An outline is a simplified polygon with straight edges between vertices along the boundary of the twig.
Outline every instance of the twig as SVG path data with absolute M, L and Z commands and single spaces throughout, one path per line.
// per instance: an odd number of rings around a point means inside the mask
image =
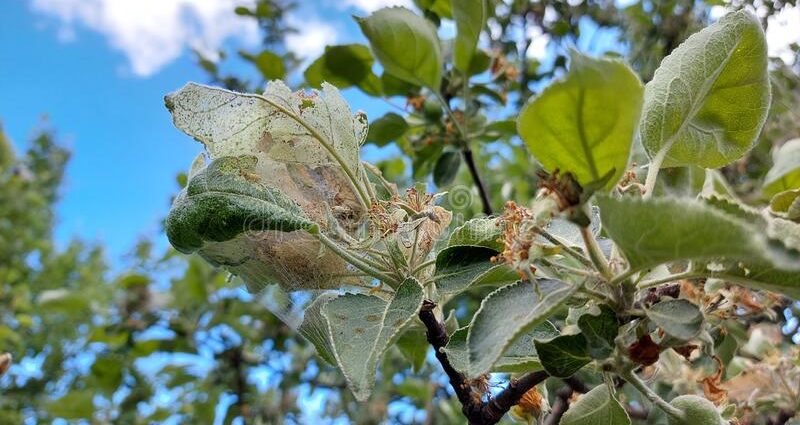
M 483 213 L 487 215 L 492 215 L 493 211 L 489 197 L 485 186 L 480 175 L 475 162 L 472 150 L 468 147 L 462 149 L 462 155 L 467 165 L 472 178 L 478 190 L 481 200 Z
M 485 395 L 478 392 L 473 388 L 468 378 L 454 368 L 443 350 L 449 340 L 444 324 L 437 319 L 433 311 L 436 305 L 432 300 L 424 300 L 418 316 L 427 329 L 427 340 L 434 349 L 436 357 L 447 375 L 459 401 L 462 405 L 462 412 L 470 425 L 494 425 L 506 414 L 511 407 L 518 403 L 522 396 L 529 390 L 546 379 L 549 375 L 543 371 L 529 373 L 517 379 L 513 379 L 509 382 L 508 387 L 487 402 L 482 401 Z

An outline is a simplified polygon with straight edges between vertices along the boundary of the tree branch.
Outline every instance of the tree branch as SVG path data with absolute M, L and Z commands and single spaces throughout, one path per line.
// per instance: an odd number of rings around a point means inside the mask
M 569 409 L 569 401 L 573 393 L 575 392 L 584 394 L 590 390 L 583 381 L 575 377 L 570 377 L 563 380 L 566 385 L 558 390 L 556 393 L 556 399 L 547 418 L 543 421 L 543 425 L 557 425 L 560 421 L 563 415 Z
M 427 329 L 427 340 L 434 349 L 436 357 L 448 377 L 457 397 L 462 405 L 462 412 L 470 425 L 494 425 L 506 414 L 511 407 L 518 403 L 522 396 L 529 390 L 546 379 L 549 375 L 543 371 L 532 372 L 517 379 L 511 379 L 507 388 L 502 391 L 492 398 L 487 394 L 481 394 L 473 388 L 469 379 L 453 367 L 443 349 L 447 344 L 449 340 L 444 324 L 436 319 L 433 311 L 437 304 L 430 300 L 424 300 L 418 316 Z M 484 402 L 485 395 L 489 400 Z
M 472 151 L 468 146 L 461 150 L 463 157 L 467 165 L 474 183 L 478 190 L 481 200 L 483 213 L 487 215 L 492 215 L 493 211 L 488 193 L 477 168 Z

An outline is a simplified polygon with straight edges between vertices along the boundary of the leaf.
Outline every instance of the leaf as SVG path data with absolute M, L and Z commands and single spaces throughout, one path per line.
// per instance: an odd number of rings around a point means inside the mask
M 796 189 L 794 190 L 787 190 L 774 195 L 770 202 L 770 212 L 778 216 L 794 221 L 800 221 L 800 189 Z
M 793 139 L 783 144 L 774 154 L 775 162 L 773 166 L 768 172 L 765 178 L 763 186 L 764 195 L 771 196 L 783 191 L 794 189 L 800 189 L 800 139 Z
M 410 278 L 401 283 L 392 299 L 388 302 L 377 296 L 349 293 L 327 302 L 323 308 L 323 314 L 327 319 L 336 361 L 356 399 L 362 402 L 368 398 L 374 385 L 376 367 L 384 352 L 417 313 L 421 305 L 423 293 L 422 288 L 416 280 Z
M 315 346 L 318 355 L 329 364 L 333 365 L 337 364 L 333 350 L 331 338 L 328 331 L 327 320 L 322 311 L 325 304 L 336 297 L 333 293 L 323 293 L 311 302 L 304 312 L 303 320 L 297 331 L 310 342 Z
M 753 260 L 746 262 L 737 262 L 713 263 L 699 268 L 712 277 L 723 279 L 753 289 L 758 289 L 781 293 L 793 299 L 800 299 L 800 272 L 782 270 L 762 261 Z
M 401 115 L 391 112 L 370 123 L 368 135 L 366 140 L 380 147 L 384 146 L 390 142 L 399 139 L 408 130 L 409 126 L 405 119 Z
M 381 94 L 382 89 L 381 81 L 372 70 L 374 60 L 367 46 L 360 44 L 326 46 L 324 53 L 305 70 L 304 77 L 309 84 L 314 87 L 320 87 L 325 81 L 340 88 L 347 88 L 355 85 L 369 95 L 377 96 Z
M 468 345 L 471 376 L 477 376 L 489 370 L 516 338 L 549 318 L 577 289 L 579 285 L 569 285 L 552 279 L 542 279 L 534 283 L 527 281 L 520 281 L 501 288 L 493 292 L 483 300 L 470 325 L 468 340 Z
M 123 378 L 123 359 L 120 355 L 110 354 L 100 357 L 98 357 L 92 365 L 91 370 L 93 381 L 93 387 L 97 388 L 109 395 L 116 391 L 121 383 Z
M 703 315 L 697 306 L 684 299 L 678 299 L 676 300 L 667 300 L 655 304 L 646 311 L 648 318 L 656 325 L 663 329 L 666 334 L 674 338 L 684 341 L 689 341 L 698 335 L 701 329 L 704 320 Z
M 367 18 L 355 18 L 365 36 L 369 41 L 373 53 L 386 71 L 399 79 L 412 84 L 426 87 L 438 93 L 441 82 L 443 64 L 441 50 L 436 30 L 430 22 L 402 6 L 379 9 Z
M 282 58 L 276 54 L 268 50 L 265 50 L 257 55 L 255 55 L 245 52 L 240 52 L 240 56 L 246 60 L 254 64 L 265 80 L 281 79 L 285 77 L 286 73 L 285 65 Z
M 442 350 L 447 354 L 451 364 L 456 370 L 471 377 L 478 376 L 476 375 L 470 375 L 469 358 L 469 352 L 467 344 L 467 339 L 469 331 L 469 326 L 465 326 L 456 330 L 456 331 L 451 334 L 447 346 Z
M 448 246 L 467 245 L 487 247 L 499 252 L 503 250 L 503 245 L 501 241 L 502 229 L 498 224 L 498 218 L 475 218 L 469 220 L 462 225 L 453 230 L 448 242 Z
M 91 419 L 94 412 L 94 407 L 93 400 L 95 392 L 88 390 L 74 390 L 69 392 L 60 398 L 47 402 L 47 409 L 50 415 L 67 420 L 74 419 Z
M 445 150 L 437 160 L 433 170 L 433 176 L 434 184 L 439 187 L 449 186 L 454 180 L 458 173 L 461 163 L 461 153 L 457 151 Z
M 553 338 L 559 335 L 558 329 L 550 321 L 547 321 L 535 326 L 532 330 L 521 335 L 511 344 L 491 369 L 494 372 L 521 373 L 538 370 L 542 368 L 534 343 L 536 339 L 544 340 Z
M 630 425 L 631 421 L 626 411 L 623 407 L 610 391 L 608 385 L 600 384 L 574 402 L 561 418 L 560 425 Z
M 454 45 L 453 60 L 455 67 L 463 72 L 469 72 L 471 62 L 477 46 L 481 32 L 486 23 L 487 17 L 486 2 L 483 0 L 452 0 L 452 12 L 457 31 Z
M 632 269 L 637 270 L 647 269 L 660 264 L 681 260 L 715 260 L 724 259 L 751 260 L 758 259 L 780 267 L 797 268 L 799 263 L 792 259 L 793 253 L 766 237 L 764 229 L 759 229 L 758 223 L 752 223 L 751 219 L 731 214 L 719 207 L 715 207 L 697 200 L 670 198 L 647 199 L 599 197 L 597 199 L 604 231 L 612 238 L 627 259 Z
M 360 166 L 359 147 L 366 134 L 367 124 L 363 114 L 351 115 L 348 105 L 336 88 L 329 84 L 323 84 L 321 91 L 310 95 L 299 92 L 292 93 L 282 81 L 271 81 L 263 95 L 237 93 L 222 89 L 191 83 L 165 97 L 165 103 L 172 115 L 175 126 L 202 143 L 206 148 L 212 160 L 222 156 L 252 155 L 259 158 L 259 168 L 278 168 L 278 164 L 297 163 L 316 167 L 336 164 L 347 168 L 355 175 Z M 341 165 L 323 144 L 327 144 L 342 160 Z M 268 181 L 278 187 L 279 182 Z
M 204 172 L 205 160 L 195 160 L 186 190 L 177 198 L 167 223 L 168 235 L 184 253 L 196 251 L 214 266 L 221 266 L 244 279 L 251 291 L 259 291 L 269 284 L 277 282 L 287 289 L 305 288 L 318 289 L 334 284 L 340 286 L 348 282 L 333 278 L 347 272 L 346 263 L 328 250 L 321 251 L 319 241 L 302 229 L 312 229 L 308 222 L 316 223 L 324 232 L 331 223 L 351 229 L 367 212 L 358 199 L 369 183 L 363 179 L 358 147 L 366 136 L 367 124 L 363 114 L 352 115 L 347 104 L 335 87 L 324 83 L 321 91 L 312 93 L 292 92 L 280 80 L 268 83 L 264 95 L 243 94 L 190 83 L 164 99 L 177 127 L 203 144 L 212 163 L 225 157 L 241 157 L 216 164 L 239 169 L 226 173 Z M 234 194 L 210 193 L 203 195 L 205 208 L 192 201 L 189 188 L 196 194 L 203 192 L 201 183 L 191 183 L 198 178 L 207 180 L 213 175 L 215 190 L 235 190 Z M 218 219 L 212 205 L 220 202 L 230 208 L 225 220 Z M 268 206 L 266 200 L 280 201 L 279 208 Z M 204 228 L 200 223 L 205 219 L 214 230 Z M 235 212 L 241 202 L 247 209 Z M 231 161 L 239 161 L 240 165 L 233 167 Z M 245 195 L 255 195 L 257 199 L 248 199 Z
M 403 356 L 412 364 L 412 368 L 415 373 L 420 372 L 425 363 L 428 347 L 426 334 L 426 330 L 420 326 L 416 327 L 411 326 L 396 340 L 396 345 Z
M 530 100 L 522 110 L 517 121 L 519 135 L 526 143 L 533 156 L 549 171 L 571 172 L 582 185 L 598 180 L 613 170 L 613 175 L 606 186 L 607 190 L 613 187 L 625 171 L 642 102 L 642 84 L 630 68 L 619 60 L 604 58 L 596 59 L 573 52 L 569 71 L 565 78 L 550 85 L 538 96 Z
M 717 168 L 737 160 L 754 145 L 767 116 L 771 98 L 764 33 L 757 18 L 745 10 L 726 15 L 714 24 L 693 35 L 666 57 L 645 89 L 645 97 L 640 129 L 640 137 L 650 158 L 665 154 L 662 167 L 696 165 L 707 168 Z
M 513 282 L 519 279 L 518 273 L 506 265 L 493 263 L 490 259 L 498 253 L 490 248 L 475 246 L 451 246 L 439 252 L 436 259 L 436 273 L 434 277 L 437 289 L 441 294 L 452 295 L 462 292 L 474 286 L 491 284 L 495 285 Z
M 581 315 L 578 320 L 578 326 L 587 341 L 589 355 L 595 359 L 604 359 L 610 356 L 613 352 L 615 347 L 614 340 L 617 336 L 619 331 L 619 327 L 616 314 L 612 309 L 605 305 L 599 306 L 599 314 L 596 315 L 588 313 Z
M 313 230 L 316 225 L 305 216 L 296 203 L 287 198 L 281 191 L 252 183 L 247 176 L 254 173 L 257 159 L 251 156 L 223 157 L 212 162 L 207 168 L 191 179 L 186 189 L 175 201 L 165 224 L 167 236 L 174 247 L 183 253 L 192 253 L 202 248 L 208 242 L 226 242 L 251 229 L 272 230 L 287 232 L 298 230 Z
M 592 360 L 588 352 L 586 338 L 581 334 L 573 335 L 561 335 L 548 340 L 535 340 L 535 347 L 540 361 L 543 367 L 551 376 L 556 377 L 564 378 L 572 376 Z

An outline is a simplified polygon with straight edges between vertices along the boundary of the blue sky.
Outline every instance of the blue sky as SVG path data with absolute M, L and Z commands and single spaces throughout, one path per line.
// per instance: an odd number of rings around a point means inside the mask
M 110 260 L 117 261 L 142 236 L 166 246 L 159 223 L 168 210 L 170 197 L 177 191 L 174 176 L 185 169 L 201 147 L 174 129 L 162 102 L 163 95 L 191 80 L 205 82 L 205 76 L 191 59 L 190 46 L 210 51 L 222 46 L 241 48 L 257 44 L 258 34 L 252 23 L 234 15 L 232 8 L 249 0 L 4 0 L 0 6 L 0 120 L 20 152 L 45 115 L 61 142 L 74 152 L 58 209 L 57 240 L 63 243 L 74 237 L 106 244 Z M 364 41 L 349 15 L 363 15 L 386 4 L 410 4 L 411 0 L 303 0 L 288 21 L 301 31 L 287 38 L 288 48 L 313 60 L 326 44 Z M 800 39 L 800 16 L 800 8 L 794 8 L 784 19 L 783 26 L 767 33 L 773 55 L 788 41 Z M 344 93 L 354 109 L 367 110 L 371 118 L 379 116 L 388 108 L 383 102 L 372 100 L 351 89 Z M 529 55 L 544 56 L 547 40 L 536 36 Z M 366 158 L 378 156 L 381 152 L 367 151 Z M 452 25 L 442 31 L 452 33 Z
M 126 28 L 112 19 L 80 15 L 75 6 L 63 13 L 58 8 L 72 1 L 10 0 L 0 6 L 0 119 L 19 152 L 24 149 L 34 129 L 41 126 L 43 116 L 47 116 L 47 125 L 56 130 L 59 140 L 73 152 L 58 210 L 57 239 L 62 243 L 74 237 L 106 244 L 112 262 L 128 251 L 139 237 L 148 237 L 165 244 L 159 223 L 168 210 L 170 197 L 177 191 L 174 176 L 186 169 L 201 147 L 172 127 L 170 117 L 163 105 L 163 95 L 190 80 L 204 82 L 206 77 L 193 62 L 188 43 L 210 37 L 208 49 L 218 46 L 220 41 L 239 47 L 254 43 L 248 28 L 230 13 L 237 2 L 226 0 L 199 0 L 222 5 L 207 15 L 213 26 L 228 29 L 229 33 L 206 35 L 218 29 L 196 29 L 187 36 L 172 28 L 160 35 L 158 26 Z M 357 7 L 327 6 L 322 3 L 304 2 L 301 11 L 313 27 L 292 38 L 290 45 L 314 58 L 326 41 L 346 42 L 358 39 L 357 29 L 350 18 L 351 13 L 367 13 Z M 379 113 L 386 107 L 350 90 L 347 95 L 354 109 L 366 109 Z M 127 0 L 83 0 L 84 4 L 112 9 Z M 151 41 L 155 46 L 143 47 L 139 43 L 127 44 L 126 39 Z M 141 0 L 142 8 L 155 7 Z M 320 22 L 320 16 L 326 16 L 326 23 Z M 193 2 L 176 0 L 180 4 Z

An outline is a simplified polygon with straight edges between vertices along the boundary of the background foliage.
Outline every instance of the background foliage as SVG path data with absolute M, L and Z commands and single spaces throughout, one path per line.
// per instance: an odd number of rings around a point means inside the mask
M 424 341 L 408 341 L 386 355 L 376 389 L 367 403 L 356 403 L 338 372 L 315 358 L 314 348 L 267 311 L 267 301 L 235 289 L 239 285 L 197 258 L 154 251 L 146 240 L 137 245 L 126 262 L 126 271 L 111 273 L 100 248 L 75 240 L 62 250 L 53 247 L 53 212 L 69 153 L 57 145 L 55 132 L 44 127 L 25 153 L 16 153 L 0 135 L 0 351 L 12 353 L 15 362 L 0 380 L 0 423 L 48 423 L 58 418 L 74 422 L 128 424 L 163 423 L 214 423 L 302 423 L 315 414 L 344 423 L 461 423 L 460 407 L 439 367 L 426 354 Z M 290 29 L 283 20 L 292 3 L 269 0 L 236 11 L 258 21 L 263 34 L 263 51 L 226 53 L 230 61 L 236 56 L 253 64 L 253 75 L 228 75 L 224 60 L 215 62 L 198 54 L 198 64 L 208 72 L 210 81 L 238 91 L 256 92 L 266 81 L 303 73 L 298 86 L 317 87 L 323 80 L 385 100 L 397 107 L 382 117 L 370 117 L 369 144 L 397 146 L 399 154 L 377 163 L 386 177 L 403 185 L 415 180 L 429 180 L 441 188 L 469 187 L 475 203 L 451 205 L 466 217 L 497 211 L 509 198 L 524 202 L 534 196 L 540 176 L 530 164 L 528 150 L 516 136 L 515 117 L 523 101 L 565 70 L 570 47 L 591 45 L 591 34 L 582 34 L 586 21 L 615 32 L 623 52 L 643 81 L 649 81 L 662 59 L 691 34 L 710 22 L 711 1 L 638 1 L 622 8 L 612 1 L 557 2 L 489 1 L 487 7 L 493 11 L 479 51 L 467 60 L 458 54 L 458 41 L 444 45 L 441 55 L 455 54 L 461 70 L 477 75 L 478 83 L 465 87 L 457 72 L 418 83 L 439 90 L 441 97 L 421 97 L 421 89 L 378 70 L 366 43 L 327 47 L 324 55 L 306 66 L 282 44 Z M 774 90 L 769 121 L 755 150 L 722 171 L 727 182 L 745 200 L 760 201 L 759 185 L 773 164 L 772 152 L 787 140 L 800 136 L 798 63 L 772 62 L 770 79 Z M 740 330 L 722 343 L 748 346 L 751 358 L 762 360 L 772 355 L 767 345 L 791 346 L 798 322 L 784 299 L 746 317 Z M 449 0 L 418 0 L 416 5 L 434 28 L 454 15 Z M 464 294 L 454 304 L 456 317 L 471 317 L 485 293 Z M 525 55 L 536 37 L 548 37 L 553 59 L 540 62 Z M 469 117 L 470 145 L 456 137 L 457 125 L 446 116 L 445 106 Z M 757 3 L 763 21 L 790 2 Z M 685 371 L 675 370 L 676 386 L 697 384 Z M 768 423 L 777 418 L 756 416 L 753 423 Z M 731 8 L 745 7 L 752 2 L 736 1 Z M 468 104 L 459 103 L 468 89 Z M 177 185 L 185 184 L 186 176 L 178 176 Z M 788 420 L 794 412 L 778 412 Z

